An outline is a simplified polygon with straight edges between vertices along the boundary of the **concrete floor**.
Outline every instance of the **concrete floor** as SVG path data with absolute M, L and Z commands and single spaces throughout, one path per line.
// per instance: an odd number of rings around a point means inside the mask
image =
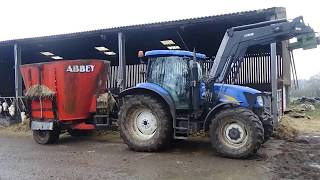
M 249 160 L 240 160 L 228 159 L 220 157 L 212 150 L 208 140 L 195 140 L 179 142 L 166 151 L 158 153 L 139 153 L 130 151 L 127 147 L 117 135 L 106 135 L 102 137 L 79 138 L 75 138 L 65 135 L 61 138 L 58 144 L 48 145 L 39 145 L 35 143 L 30 135 L 9 135 L 4 133 L 0 133 L 0 179 L 103 179 L 142 179 L 178 179 L 217 179 L 244 179 L 248 180 L 253 179 L 271 179 L 270 170 L 264 157 L 263 152 L 269 147 L 263 147 L 258 156 L 254 157 Z

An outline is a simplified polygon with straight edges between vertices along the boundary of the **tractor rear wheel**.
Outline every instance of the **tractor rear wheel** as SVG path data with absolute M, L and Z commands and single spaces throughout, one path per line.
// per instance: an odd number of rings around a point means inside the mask
M 144 95 L 135 95 L 126 99 L 124 103 L 120 109 L 119 115 L 120 127 L 120 134 L 122 138 L 129 148 L 135 151 L 145 151 L 149 152 L 156 151 L 162 149 L 172 140 L 173 132 L 172 119 L 168 111 L 164 105 L 158 100 L 150 96 Z
M 246 158 L 256 153 L 259 148 L 263 142 L 264 136 L 264 131 L 263 126 L 261 122 L 257 116 L 251 111 L 247 109 L 238 107 L 239 108 L 231 108 L 223 110 L 218 114 L 214 118 L 210 126 L 210 134 L 211 142 L 213 146 L 217 151 L 217 152 L 223 156 L 231 158 Z
M 57 142 L 59 138 L 60 132 L 55 130 L 51 131 L 53 130 L 48 131 L 50 130 L 33 130 L 33 137 L 35 141 L 39 144 L 48 144 Z

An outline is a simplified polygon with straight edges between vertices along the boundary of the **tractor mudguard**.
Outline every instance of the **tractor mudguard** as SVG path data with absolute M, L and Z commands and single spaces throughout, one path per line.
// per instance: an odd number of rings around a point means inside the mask
M 235 107 L 240 105 L 232 102 L 222 102 L 213 107 L 207 115 L 203 124 L 203 129 L 206 130 L 208 129 L 210 121 L 215 114 L 224 107 L 226 106 Z
M 128 95 L 141 94 L 146 94 L 157 97 L 159 99 L 169 107 L 170 113 L 172 117 L 172 118 L 174 121 L 176 116 L 175 111 L 175 105 L 173 99 L 169 93 L 166 90 L 159 86 L 155 84 L 151 83 L 140 83 L 135 87 L 129 88 L 119 94 L 119 99 Z

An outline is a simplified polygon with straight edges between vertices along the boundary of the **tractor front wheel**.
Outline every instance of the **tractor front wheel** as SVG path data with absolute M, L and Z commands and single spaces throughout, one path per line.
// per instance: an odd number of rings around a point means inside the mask
M 264 131 L 263 126 L 261 122 L 257 116 L 250 110 L 238 107 L 239 108 L 231 108 L 223 110 L 218 114 L 214 118 L 210 126 L 210 134 L 211 142 L 213 146 L 217 151 L 217 152 L 223 156 L 231 158 L 246 158 L 251 155 L 255 154 L 260 147 L 263 142 L 264 138 Z
M 168 111 L 164 105 L 158 100 L 150 96 L 144 95 L 135 95 L 125 99 L 124 103 L 120 109 L 119 115 L 120 127 L 120 134 L 124 141 L 129 147 L 131 149 L 135 151 L 148 151 L 146 152 L 156 151 L 162 149 L 171 141 L 173 129 L 172 124 L 172 119 Z

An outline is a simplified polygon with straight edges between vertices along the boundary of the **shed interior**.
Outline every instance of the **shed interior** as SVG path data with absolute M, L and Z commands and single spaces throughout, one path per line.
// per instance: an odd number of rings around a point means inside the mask
M 126 64 L 138 64 L 137 52 L 140 50 L 145 51 L 157 49 L 166 49 L 168 48 L 159 41 L 166 40 L 171 40 L 179 47 L 184 50 L 196 51 L 205 54 L 209 57 L 215 56 L 224 34 L 228 28 L 243 25 L 269 20 L 273 17 L 280 11 L 285 11 L 285 8 L 270 8 L 268 9 L 260 10 L 214 16 L 166 22 L 121 27 L 83 32 L 43 37 L 4 41 L 0 43 L 0 96 L 14 96 L 14 50 L 13 46 L 17 43 L 21 49 L 21 64 L 55 61 L 52 57 L 41 54 L 41 52 L 49 52 L 64 59 L 102 59 L 111 61 L 112 66 L 118 65 L 118 32 L 123 32 L 125 36 L 126 46 Z M 270 46 L 257 46 L 250 49 L 246 54 L 258 54 L 270 52 Z M 103 51 L 99 51 L 94 47 L 105 47 L 111 52 L 116 52 L 112 55 L 106 55 Z

